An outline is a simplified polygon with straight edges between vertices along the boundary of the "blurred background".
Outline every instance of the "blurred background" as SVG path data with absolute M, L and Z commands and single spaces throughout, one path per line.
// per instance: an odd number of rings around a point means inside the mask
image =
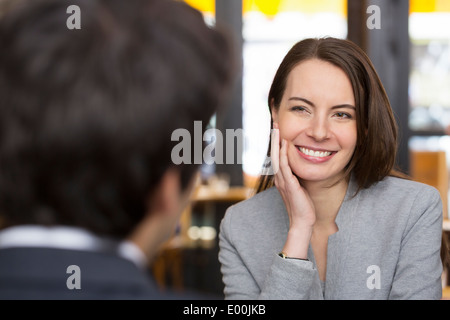
M 223 287 L 218 259 L 218 234 L 220 222 L 227 208 L 231 205 L 252 196 L 255 183 L 260 175 L 267 151 L 270 128 L 270 117 L 267 102 L 268 91 L 275 72 L 284 56 L 294 43 L 304 38 L 329 36 L 351 40 L 364 49 L 373 62 L 389 96 L 399 126 L 400 140 L 397 162 L 399 167 L 414 179 L 435 186 L 440 191 L 444 206 L 444 231 L 450 230 L 448 220 L 450 145 L 450 0 L 217 0 L 184 0 L 202 13 L 208 25 L 228 28 L 234 38 L 238 55 L 241 59 L 242 68 L 228 107 L 225 111 L 214 116 L 208 127 L 219 129 L 223 134 L 223 146 L 234 146 L 233 163 L 203 165 L 190 205 L 184 213 L 177 234 L 163 249 L 152 270 L 163 287 L 173 287 L 180 290 L 191 289 L 199 290 L 217 298 L 223 298 Z M 242 130 L 232 138 L 225 136 L 226 129 Z M 448 295 L 446 271 L 443 275 L 444 296 Z M 380 9 L 378 17 L 375 11 L 367 9 L 374 4 Z M 209 143 L 214 144 L 215 138 L 213 133 Z

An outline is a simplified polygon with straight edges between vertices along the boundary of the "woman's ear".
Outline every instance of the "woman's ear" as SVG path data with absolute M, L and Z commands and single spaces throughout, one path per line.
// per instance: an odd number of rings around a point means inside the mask
M 273 129 L 279 129 L 279 125 L 278 122 L 273 121 Z
M 274 100 L 272 97 L 270 104 L 270 110 L 273 126 L 274 129 L 278 129 L 278 107 L 277 109 L 274 105 Z

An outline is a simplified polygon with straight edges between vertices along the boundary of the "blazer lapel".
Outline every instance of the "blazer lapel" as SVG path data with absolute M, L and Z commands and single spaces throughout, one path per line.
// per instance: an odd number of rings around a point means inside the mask
M 327 265 L 325 285 L 325 299 L 335 299 L 339 297 L 339 291 L 342 286 L 341 285 L 342 277 L 340 276 L 345 270 L 345 265 L 347 260 L 347 250 L 351 239 L 353 215 L 357 207 L 358 207 L 359 195 L 354 196 L 357 189 L 357 183 L 352 179 L 350 179 L 345 198 L 338 212 L 336 219 L 336 223 L 338 227 L 338 232 L 329 236 L 327 251 Z

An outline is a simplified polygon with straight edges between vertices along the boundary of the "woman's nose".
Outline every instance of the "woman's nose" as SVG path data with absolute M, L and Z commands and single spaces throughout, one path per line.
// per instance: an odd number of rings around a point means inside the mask
M 326 118 L 317 116 L 310 120 L 310 121 L 307 133 L 310 137 L 317 141 L 323 141 L 329 138 L 329 124 Z

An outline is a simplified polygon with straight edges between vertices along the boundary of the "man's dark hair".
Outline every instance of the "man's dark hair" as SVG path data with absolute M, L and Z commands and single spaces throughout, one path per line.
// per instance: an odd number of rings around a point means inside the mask
M 75 0 L 70 3 L 79 6 L 81 14 L 81 29 L 69 30 L 65 23 L 70 15 L 66 11 L 69 4 L 65 1 L 55 0 L 43 1 L 31 0 L 9 10 L 0 20 L 0 214 L 5 226 L 23 224 L 66 225 L 86 228 L 98 234 L 124 238 L 139 223 L 147 212 L 149 196 L 167 170 L 172 166 L 171 151 L 176 142 L 171 142 L 171 134 L 175 129 L 184 128 L 193 133 L 195 121 L 202 121 L 204 128 L 223 101 L 232 78 L 233 66 L 230 43 L 224 34 L 205 25 L 202 15 L 184 3 L 167 0 Z M 187 187 L 197 169 L 197 164 L 176 166 L 180 169 L 182 188 Z

